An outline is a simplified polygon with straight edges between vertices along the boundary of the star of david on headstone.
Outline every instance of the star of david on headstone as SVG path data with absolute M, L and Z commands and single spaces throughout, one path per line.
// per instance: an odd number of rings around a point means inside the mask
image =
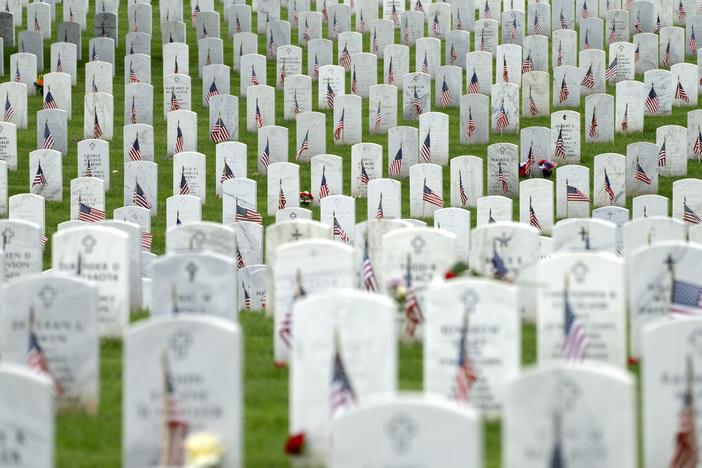
M 398 413 L 391 418 L 386 427 L 386 432 L 390 440 L 392 446 L 395 451 L 399 453 L 403 453 L 407 451 L 417 433 L 417 425 L 407 414 Z
M 82 244 L 84 248 L 86 253 L 90 254 L 97 243 L 96 239 L 91 235 L 88 235 L 82 239 L 81 244 Z
M 554 401 L 558 408 L 563 412 L 574 407 L 581 394 L 581 390 L 576 382 L 570 378 L 565 376 L 559 376 L 557 381 L 554 387 L 555 395 Z
M 589 268 L 581 261 L 577 261 L 571 269 L 571 273 L 576 283 L 580 284 L 584 282 L 585 278 L 589 271 Z
M 702 327 L 697 327 L 689 334 L 688 339 L 688 343 L 693 353 L 697 355 L 702 355 Z
M 479 296 L 475 292 L 473 289 L 469 289 L 460 295 L 460 299 L 464 306 L 464 308 L 470 312 L 474 311 L 475 307 L 480 300 Z
M 185 269 L 188 274 L 189 278 L 189 281 L 192 283 L 198 270 L 198 268 L 196 264 L 192 262 L 190 262 L 186 265 Z
M 192 337 L 189 331 L 182 329 L 177 331 L 169 338 L 168 343 L 169 347 L 173 354 L 176 359 L 182 359 L 186 357 L 189 348 L 192 344 Z
M 298 216 L 296 212 L 292 211 L 294 212 L 290 212 L 289 217 L 291 220 L 295 220 L 297 217 Z
M 2 231 L 3 245 L 5 245 L 9 244 L 14 236 L 14 231 L 9 227 Z
M 191 245 L 197 248 L 201 248 L 205 241 L 206 237 L 206 236 L 202 231 L 198 230 L 192 235 L 191 240 Z
M 421 236 L 417 235 L 412 239 L 411 244 L 412 249 L 413 247 L 414 253 L 419 256 L 422 252 L 426 244 L 426 242 Z
M 45 286 L 38 291 L 38 296 L 42 303 L 45 308 L 51 308 L 55 299 L 57 295 L 57 291 L 53 288 L 49 286 Z
M 94 150 L 96 145 L 95 144 L 94 142 L 91 142 L 89 146 L 91 151 L 93 151 Z

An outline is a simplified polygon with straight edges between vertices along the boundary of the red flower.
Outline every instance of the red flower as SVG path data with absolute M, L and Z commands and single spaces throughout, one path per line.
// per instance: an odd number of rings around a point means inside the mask
M 286 442 L 285 447 L 285 453 L 289 455 L 298 455 L 302 453 L 304 448 L 305 441 L 305 437 L 304 433 L 297 433 L 289 436 Z
M 453 271 L 447 271 L 445 274 L 445 279 L 448 280 L 454 278 L 458 277 L 457 276 Z

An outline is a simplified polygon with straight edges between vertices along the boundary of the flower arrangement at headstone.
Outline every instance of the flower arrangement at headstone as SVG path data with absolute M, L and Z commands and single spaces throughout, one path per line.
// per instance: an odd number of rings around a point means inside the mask
M 38 93 L 43 93 L 43 87 L 44 83 L 43 74 L 41 74 L 37 76 L 37 79 L 34 85 Z
M 215 434 L 204 432 L 197 432 L 188 436 L 185 442 L 185 459 L 187 468 L 220 468 L 223 459 L 225 454 L 225 449 L 220 438 Z
M 313 199 L 313 194 L 308 191 L 301 191 L 300 194 L 300 205 L 305 207 L 308 206 L 312 203 Z

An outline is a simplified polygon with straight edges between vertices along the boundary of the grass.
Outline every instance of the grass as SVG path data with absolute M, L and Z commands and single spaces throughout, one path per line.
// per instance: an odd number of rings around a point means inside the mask
M 282 448 L 287 432 L 288 370 L 275 368 L 272 363 L 272 321 L 259 314 L 242 314 L 240 318 L 245 336 L 245 465 L 257 467 L 287 466 Z M 121 467 L 121 401 L 122 347 L 119 341 L 103 340 L 101 347 L 101 402 L 99 414 L 93 417 L 73 412 L 61 412 L 57 418 L 57 467 Z M 159 163 L 159 216 L 152 221 L 153 251 L 162 255 L 165 245 L 165 202 L 171 194 L 172 161 L 162 159 L 166 152 L 165 134 L 166 124 L 161 109 L 163 86 L 158 2 L 153 2 L 152 83 L 154 90 L 155 161 Z M 106 195 L 107 213 L 122 205 L 123 170 L 122 133 L 124 102 L 124 34 L 128 29 L 126 6 L 121 5 L 114 93 L 115 135 L 110 144 L 111 173 L 111 189 Z M 82 139 L 84 73 L 84 62 L 79 65 L 78 82 L 73 94 L 73 117 L 68 126 L 68 153 L 63 159 L 64 201 L 46 203 L 46 232 L 50 239 L 58 223 L 69 219 L 69 181 L 77 176 L 76 143 Z M 215 164 L 215 148 L 209 137 L 207 110 L 199 106 L 202 84 L 197 78 L 197 49 L 194 30 L 188 23 L 187 34 L 190 52 L 193 110 L 199 113 L 198 150 L 207 156 L 207 177 L 210 193 L 214 196 Z M 592 167 L 594 155 L 604 152 L 626 153 L 626 145 L 638 141 L 655 141 L 655 128 L 661 125 L 686 123 L 686 109 L 675 108 L 670 116 L 645 119 L 645 132 L 639 134 L 617 135 L 614 143 L 582 145 L 581 164 Z M 9 175 L 9 195 L 28 192 L 28 152 L 36 148 L 36 111 L 41 109 L 41 96 L 29 97 L 29 129 L 18 131 L 19 169 Z M 400 346 L 399 388 L 417 390 L 422 388 L 422 349 L 418 346 Z M 240 140 L 249 147 L 248 174 L 258 182 L 258 210 L 266 213 L 265 177 L 257 176 L 257 135 L 245 131 L 245 101 L 240 101 Z M 486 158 L 487 145 L 460 145 L 459 109 L 453 108 L 444 111 L 450 115 L 450 157 L 468 154 Z M 327 111 L 327 150 L 344 158 L 344 193 L 350 193 L 351 146 L 334 145 L 331 135 L 332 113 Z M 500 423 L 491 423 L 486 426 L 486 467 L 500 467 Z M 530 325 L 524 325 L 523 363 L 535 362 L 535 328 Z M 202 211 L 203 220 L 221 221 L 222 213 L 221 199 L 209 195 Z M 293 158 L 296 142 L 293 122 L 282 120 L 282 92 L 276 92 L 277 124 L 290 128 L 289 147 Z M 231 66 L 233 54 L 231 41 L 226 38 L 226 28 L 222 18 L 225 63 Z M 550 116 L 532 119 L 522 118 L 522 127 L 536 125 L 550 127 Z M 302 190 L 309 190 L 310 170 L 309 164 L 301 164 L 300 177 Z M 670 198 L 673 178 L 660 178 L 659 193 Z M 87 57 L 88 42 L 93 26 L 91 10 L 83 40 L 83 58 Z M 366 134 L 363 141 L 377 143 L 387 148 L 387 136 Z M 366 199 L 356 199 L 357 222 L 365 218 Z M 501 141 L 519 144 L 519 135 L 492 136 L 492 143 Z M 701 177 L 702 171 L 699 164 L 690 163 L 688 177 Z M 267 72 L 269 85 L 275 82 L 275 62 L 269 62 Z M 231 91 L 239 90 L 239 74 L 231 73 Z M 51 41 L 45 41 L 45 54 L 48 72 Z M 365 129 L 369 103 L 364 99 L 362 113 Z M 45 252 L 45 267 L 50 267 L 51 241 Z M 400 111 L 398 125 L 417 125 L 417 121 L 404 121 Z M 406 200 L 409 192 L 408 180 L 404 179 L 401 185 Z M 259 52 L 265 54 L 265 38 L 259 39 Z M 364 50 L 369 50 L 369 34 L 364 35 Z M 444 176 L 444 193 L 448 193 L 450 181 Z M 402 215 L 409 216 L 409 205 L 404 203 Z M 9 63 L 9 55 L 16 50 L 6 50 L 5 64 Z M 414 54 L 410 54 L 410 70 L 414 70 Z M 57 18 L 62 18 L 60 3 L 56 8 Z M 380 60 L 378 83 L 382 82 L 382 68 Z M 319 218 L 319 208 L 312 208 L 315 218 Z M 266 216 L 265 224 L 273 223 L 273 217 Z M 316 96 L 317 86 L 315 82 L 311 96 Z M 615 89 L 608 87 L 608 93 L 613 94 Z M 575 109 L 584 114 L 583 106 Z M 519 207 L 514 204 L 515 218 Z M 251 23 L 256 24 L 255 13 Z

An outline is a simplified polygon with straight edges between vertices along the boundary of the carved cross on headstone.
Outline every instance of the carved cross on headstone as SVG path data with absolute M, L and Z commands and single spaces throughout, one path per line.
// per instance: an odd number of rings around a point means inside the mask
M 189 282 L 190 280 L 191 284 L 194 280 L 198 270 L 198 268 L 196 264 L 192 262 L 190 262 L 186 265 L 185 269 L 188 274 L 189 278 Z
M 303 238 L 303 235 L 299 230 L 298 228 L 295 228 L 295 230 L 291 235 L 292 239 L 297 241 L 298 239 L 299 241 L 302 236 Z
M 292 211 L 291 213 L 290 211 L 289 217 L 291 220 L 295 220 L 297 217 L 298 216 L 296 212 Z
M 91 151 L 94 151 L 95 147 L 96 146 L 94 142 L 91 142 L 89 146 Z
M 417 432 L 416 423 L 407 415 L 402 413 L 398 413 L 391 418 L 386 427 L 386 432 L 391 442 L 391 444 L 394 450 L 399 453 L 406 453 Z
M 411 242 L 411 246 L 413 249 L 415 254 L 418 255 L 422 254 L 423 248 L 425 247 L 426 243 L 426 241 L 420 236 L 418 235 L 413 238 Z
M 479 296 L 476 293 L 473 289 L 469 289 L 460 295 L 460 299 L 463 304 L 465 310 L 466 310 L 470 313 L 474 312 L 475 307 L 480 300 Z
M 570 270 L 572 274 L 576 283 L 581 284 L 585 281 L 585 278 L 589 272 L 589 268 L 581 261 L 577 261 Z

